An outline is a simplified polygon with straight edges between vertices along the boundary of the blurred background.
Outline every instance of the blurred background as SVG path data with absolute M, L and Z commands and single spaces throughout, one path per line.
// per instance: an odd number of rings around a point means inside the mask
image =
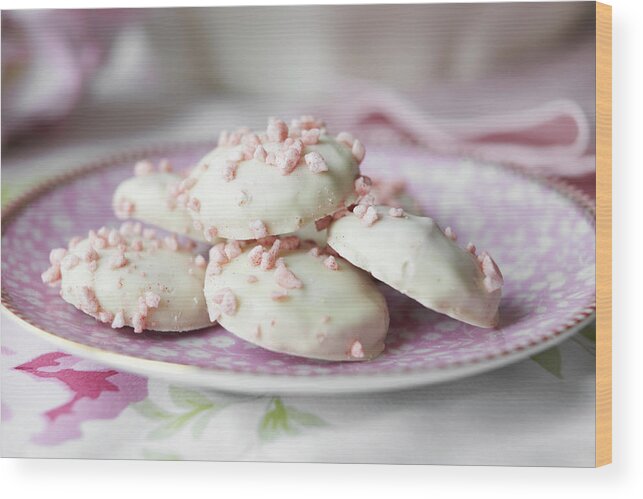
M 244 125 L 261 128 L 269 115 L 289 117 L 313 113 L 327 120 L 330 130 L 351 129 L 367 144 L 412 143 L 447 153 L 474 154 L 492 160 L 515 161 L 541 171 L 583 179 L 591 190 L 594 166 L 594 2 L 541 3 L 267 7 L 163 8 L 158 9 L 2 11 L 2 98 L 3 192 L 21 190 L 35 179 L 124 148 L 166 140 L 214 139 L 222 128 Z

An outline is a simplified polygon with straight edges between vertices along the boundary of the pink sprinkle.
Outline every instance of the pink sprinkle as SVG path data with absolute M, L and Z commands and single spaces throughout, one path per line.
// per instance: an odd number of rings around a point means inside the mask
M 135 209 L 135 204 L 131 201 L 122 197 L 117 203 L 115 211 L 118 218 L 122 219 L 130 217 L 134 213 Z
M 338 220 L 346 216 L 350 213 L 348 209 L 344 208 L 343 208 L 333 213 L 332 217 L 334 220 Z
M 239 242 L 235 240 L 231 239 L 224 245 L 224 251 L 229 260 L 232 260 L 241 254 L 242 252 Z
M 364 215 L 361 219 L 364 224 L 368 227 L 372 226 L 378 219 L 379 218 L 376 210 L 373 206 L 369 206 L 366 211 Z
M 317 152 L 311 152 L 306 154 L 304 158 L 307 165 L 312 173 L 320 173 L 328 171 L 328 167 L 323 157 Z
M 266 160 L 267 154 L 265 149 L 262 145 L 258 145 L 255 150 L 253 155 L 254 159 L 260 161 L 265 162 Z
M 364 358 L 364 353 L 362 345 L 359 341 L 356 341 L 351 345 L 350 352 L 351 357 L 356 358 Z
M 285 300 L 288 296 L 288 292 L 284 289 L 282 290 L 276 290 L 271 292 L 271 299 L 275 301 L 281 301 Z
M 165 246 L 170 250 L 173 251 L 177 251 L 179 246 L 178 243 L 176 236 L 172 235 L 173 236 L 169 236 L 165 237 L 163 241 Z
M 197 255 L 194 261 L 196 266 L 200 268 L 205 268 L 207 264 L 206 260 L 205 259 L 202 255 Z
M 247 278 L 247 282 L 250 283 L 255 283 L 259 280 L 258 279 L 255 275 L 249 275 Z
M 476 247 L 473 243 L 469 242 L 466 247 L 466 250 L 470 253 L 475 256 L 477 251 Z
M 346 145 L 351 148 L 352 148 L 354 141 L 353 135 L 347 132 L 341 132 L 337 135 L 336 139 L 337 141 Z
M 136 163 L 134 167 L 134 174 L 137 176 L 148 175 L 154 171 L 154 166 L 152 162 L 148 160 L 144 160 Z
M 67 252 L 67 249 L 63 248 L 58 248 L 51 250 L 51 251 L 49 255 L 49 260 L 52 266 L 53 265 L 60 265 L 62 261 L 62 259 L 66 256 Z
M 228 258 L 225 253 L 224 250 L 225 243 L 219 243 L 211 248 L 209 252 L 209 257 L 211 262 L 218 264 L 224 264 L 228 262 Z
M 101 322 L 106 323 L 110 323 L 114 320 L 114 315 L 111 313 L 107 311 L 100 311 L 98 314 L 98 320 Z
M 139 311 L 132 316 L 132 324 L 134 328 L 134 332 L 137 333 L 142 333 L 145 328 L 146 324 L 146 316 L 142 314 Z
M 333 221 L 333 216 L 329 215 L 315 221 L 315 227 L 317 231 L 321 231 L 327 229 L 332 221 Z
M 228 182 L 235 180 L 238 166 L 238 163 L 234 162 L 235 161 L 226 160 L 225 164 L 222 171 L 222 175 L 225 181 Z
M 150 291 L 149 291 L 144 294 L 145 304 L 150 308 L 158 308 L 161 299 L 159 295 L 154 293 Z
M 191 197 L 188 202 L 187 204 L 187 208 L 192 211 L 199 212 L 200 210 L 201 205 L 200 200 L 194 197 Z
M 76 247 L 81 240 L 82 242 L 82 238 L 78 236 L 76 236 L 71 239 L 68 244 L 68 249 L 72 249 Z
M 278 255 L 281 245 L 281 241 L 278 239 L 276 239 L 273 244 L 270 250 L 262 254 L 260 266 L 263 270 L 269 270 L 274 268 Z
M 324 260 L 324 265 L 329 269 L 335 271 L 339 269 L 339 267 L 336 260 L 334 256 L 331 255 Z
M 320 134 L 320 130 L 317 128 L 307 130 L 303 130 L 301 134 L 301 139 L 304 145 L 314 145 L 319 142 Z
M 255 238 L 262 238 L 268 236 L 268 231 L 265 224 L 260 220 L 255 220 L 248 225 Z
M 300 246 L 301 242 L 300 238 L 296 236 L 293 235 L 289 236 L 285 236 L 280 239 L 281 242 L 280 249 L 286 251 L 291 251 L 296 249 Z
M 485 252 L 483 253 L 482 266 L 482 270 L 485 275 L 484 285 L 488 292 L 492 292 L 502 287 L 504 283 L 504 280 L 499 268 L 489 254 Z
M 205 239 L 209 242 L 212 242 L 218 235 L 218 230 L 215 226 L 210 226 L 204 234 Z
M 122 237 L 118 231 L 114 229 L 112 229 L 109 233 L 107 240 L 109 245 L 113 247 L 123 242 L 123 238 Z
M 447 227 L 446 227 L 444 232 L 447 238 L 448 238 L 453 241 L 456 241 L 457 239 L 457 235 L 453 229 L 449 226 Z
M 192 224 L 195 230 L 198 231 L 202 231 L 204 227 L 202 222 L 201 222 L 198 220 L 193 220 Z
M 284 121 L 278 120 L 271 120 L 268 125 L 266 132 L 267 137 L 270 142 L 283 142 L 288 136 L 288 127 Z
M 331 317 L 328 315 L 324 315 L 322 318 L 322 323 L 329 323 L 331 321 Z
M 319 248 L 318 247 L 314 247 L 308 252 L 311 256 L 315 257 L 319 257 L 321 254 L 321 252 Z
M 80 304 L 81 310 L 90 315 L 94 315 L 98 312 L 99 308 L 99 304 L 94 292 L 92 289 L 86 286 L 82 286 L 79 291 Z
M 356 193 L 360 196 L 364 196 L 368 194 L 371 190 L 372 186 L 372 181 L 369 177 L 365 176 L 361 176 L 356 179 L 354 184 Z
M 300 158 L 300 153 L 293 148 L 291 148 L 284 152 L 277 153 L 275 162 L 277 167 L 282 175 L 288 175 L 295 169 L 299 162 Z
M 357 216 L 359 218 L 363 218 L 368 208 L 366 205 L 360 205 L 362 204 L 355 206 L 353 210 L 353 214 Z
M 360 141 L 356 139 L 353 143 L 352 148 L 352 153 L 354 157 L 358 163 L 359 164 L 363 161 L 365 154 L 365 149 L 363 145 Z
M 156 236 L 156 230 L 150 228 L 146 228 L 143 230 L 143 234 L 142 234 L 145 239 L 154 239 Z
M 222 312 L 227 315 L 235 315 L 238 307 L 236 296 L 230 288 L 223 288 L 215 293 L 213 297 L 214 303 L 219 304 Z
M 229 138 L 229 134 L 227 130 L 222 130 L 219 135 L 218 140 L 218 146 L 221 147 L 226 146 L 228 143 Z
M 159 163 L 159 171 L 166 173 L 172 172 L 173 168 L 171 164 L 167 158 L 162 158 Z
M 389 214 L 391 217 L 400 218 L 404 216 L 404 210 L 401 208 L 390 208 L 389 213 Z
M 240 144 L 243 134 L 241 131 L 237 131 L 230 134 L 226 145 L 231 147 L 236 146 Z
M 99 255 L 94 248 L 90 247 L 85 250 L 85 251 L 83 255 L 83 259 L 87 262 L 97 261 L 99 259 Z
M 51 285 L 57 284 L 56 283 L 61 280 L 61 271 L 59 265 L 53 265 L 44 272 L 41 275 L 42 282 Z
M 138 312 L 145 316 L 147 316 L 148 312 L 148 307 L 144 296 L 140 296 L 139 295 L 137 307 L 138 305 Z
M 110 268 L 112 269 L 116 269 L 121 268 L 127 265 L 128 261 L 126 257 L 125 256 L 123 251 L 118 251 L 118 252 L 114 254 L 110 260 Z
M 116 313 L 116 314 L 111 325 L 112 328 L 122 328 L 125 324 L 124 314 L 122 310 L 121 310 Z
M 69 254 L 65 256 L 61 262 L 61 267 L 65 270 L 69 270 L 79 264 L 80 260 L 80 258 L 74 254 Z
M 263 247 L 264 246 L 259 245 L 257 246 L 256 246 L 248 253 L 248 257 L 252 266 L 258 266 L 262 263 Z
M 290 289 L 301 288 L 303 284 L 292 272 L 284 266 L 279 266 L 275 272 L 275 280 L 279 286 L 286 289 Z

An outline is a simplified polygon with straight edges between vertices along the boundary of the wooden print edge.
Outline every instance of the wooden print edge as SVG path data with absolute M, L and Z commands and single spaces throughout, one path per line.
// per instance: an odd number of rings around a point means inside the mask
M 612 283 L 611 269 L 612 263 L 612 136 L 612 6 L 596 2 L 596 209 L 596 250 L 597 254 L 596 275 L 597 308 L 596 315 L 596 390 L 595 465 L 599 467 L 612 462 Z

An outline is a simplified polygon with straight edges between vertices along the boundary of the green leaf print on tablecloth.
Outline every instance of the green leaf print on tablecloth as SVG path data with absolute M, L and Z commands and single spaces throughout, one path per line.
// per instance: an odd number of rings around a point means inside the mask
M 294 435 L 299 433 L 302 428 L 307 427 L 318 427 L 325 426 L 328 424 L 317 416 L 310 413 L 304 412 L 292 407 L 284 405 L 281 399 L 277 397 L 270 400 L 265 414 L 260 422 L 259 429 L 259 434 L 262 440 L 272 440 L 283 435 Z
M 538 363 L 542 367 L 550 373 L 560 379 L 562 379 L 561 366 L 562 363 L 560 351 L 558 347 L 554 347 L 532 356 L 531 359 Z
M 191 425 L 192 435 L 196 438 L 202 434 L 213 415 L 224 406 L 211 400 L 200 392 L 180 387 L 170 386 L 169 390 L 170 398 L 179 411 L 169 411 L 152 402 L 149 398 L 133 405 L 134 409 L 147 418 L 161 423 L 146 436 L 150 439 L 158 439 L 170 437 L 184 428 Z

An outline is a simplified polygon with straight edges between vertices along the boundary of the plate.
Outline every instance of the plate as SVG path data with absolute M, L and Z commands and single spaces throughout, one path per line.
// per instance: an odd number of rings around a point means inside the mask
M 219 326 L 184 334 L 146 332 L 136 336 L 129 327 L 116 331 L 81 313 L 58 296 L 58 291 L 41 283 L 40 274 L 47 268 L 49 249 L 63 245 L 70 237 L 104 225 L 118 224 L 111 210 L 111 196 L 117 184 L 130 175 L 134 161 L 145 157 L 156 160 L 166 156 L 177 168 L 190 167 L 211 147 L 206 143 L 159 146 L 114 156 L 49 181 L 14 202 L 3 213 L 2 260 L 2 303 L 6 310 L 30 330 L 67 351 L 127 371 L 168 379 L 174 382 L 237 392 L 330 394 L 381 391 L 442 382 L 486 371 L 526 358 L 563 340 L 593 319 L 595 308 L 595 217 L 592 202 L 570 187 L 532 176 L 520 168 L 455 157 L 438 156 L 422 149 L 407 147 L 370 148 L 362 172 L 375 178 L 405 181 L 410 195 L 417 201 L 422 211 L 455 230 L 462 245 L 472 240 L 479 249 L 488 250 L 502 269 L 505 279 L 499 328 L 489 330 L 467 325 L 431 311 L 381 283 L 389 305 L 391 323 L 384 354 L 369 362 L 344 363 L 309 360 L 267 351 L 237 338 Z

